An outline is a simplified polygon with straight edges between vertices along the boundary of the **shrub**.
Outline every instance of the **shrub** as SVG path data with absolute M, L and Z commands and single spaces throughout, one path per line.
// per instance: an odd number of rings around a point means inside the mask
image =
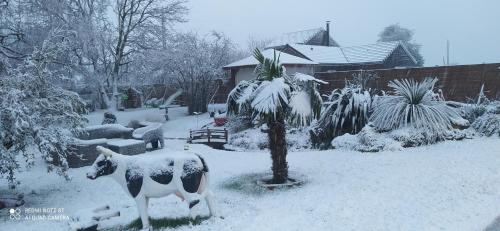
M 365 126 L 369 119 L 372 103 L 372 94 L 371 90 L 367 88 L 367 82 L 377 77 L 372 74 L 361 73 L 353 76 L 354 80 L 350 82 L 346 81 L 346 86 L 342 89 L 335 89 L 329 97 L 325 104 L 327 105 L 322 111 L 321 115 L 316 124 L 310 132 L 311 140 L 316 147 L 321 148 L 328 148 L 333 138 L 346 133 L 355 134 L 359 132 Z
M 387 136 L 387 134 L 380 133 L 374 130 L 374 128 L 370 126 L 365 126 L 358 134 L 354 135 L 348 133 L 337 137 L 333 139 L 331 143 L 332 147 L 338 149 L 351 150 L 363 152 L 376 152 L 385 150 L 389 150 L 394 151 L 403 149 L 400 143 Z
M 472 127 L 478 132 L 484 135 L 489 136 L 496 134 L 500 135 L 500 102 L 494 101 L 495 102 L 490 102 L 485 105 L 482 105 L 484 111 L 482 115 L 476 118 L 472 124 Z
M 264 124 L 257 128 L 253 128 L 242 130 L 232 134 L 229 139 L 226 148 L 231 149 L 245 151 L 265 150 L 269 148 L 269 141 L 265 132 L 269 128 Z M 299 128 L 287 128 L 286 135 L 287 149 L 295 151 L 310 148 L 310 144 L 309 139 L 304 139 L 307 135 L 307 130 Z
M 373 105 L 374 110 L 370 120 L 377 131 L 383 132 L 408 127 L 420 130 L 419 132 L 425 135 L 426 143 L 432 143 L 444 139 L 447 132 L 455 125 L 468 126 L 468 122 L 462 118 L 456 109 L 449 106 L 433 90 L 437 79 L 433 78 L 427 78 L 420 83 L 412 79 L 394 80 L 388 84 L 394 91 L 394 95 L 383 96 Z
M 487 136 L 491 136 L 495 134 L 500 135 L 500 115 L 498 114 L 492 114 L 488 113 L 476 119 L 476 121 L 472 124 L 473 128 L 477 130 L 480 133 Z

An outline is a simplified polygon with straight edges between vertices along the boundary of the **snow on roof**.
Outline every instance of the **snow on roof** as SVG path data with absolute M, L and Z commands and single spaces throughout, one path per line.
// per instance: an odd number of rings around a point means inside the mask
M 315 46 L 313 45 L 290 44 L 289 44 L 291 47 L 307 57 L 312 60 L 319 63 L 340 63 L 338 64 L 348 63 L 348 62 L 342 51 L 340 47 Z
M 401 44 L 399 41 L 394 41 L 392 42 L 379 42 L 374 44 L 364 45 L 358 46 L 344 47 L 342 49 L 349 63 L 364 63 L 383 62 L 386 58 L 390 56 L 395 49 Z
M 276 38 L 270 42 L 267 46 L 268 47 L 272 47 L 284 45 L 289 44 L 303 44 L 307 42 L 312 39 L 315 35 L 323 31 L 323 28 L 315 28 L 317 29 L 312 29 L 294 32 L 286 33 Z
M 279 59 L 281 64 L 294 64 L 313 65 L 318 63 L 312 61 L 295 56 L 291 55 L 279 51 L 275 51 L 277 56 L 279 55 Z M 227 68 L 241 66 L 255 66 L 260 63 L 252 56 L 243 59 L 232 63 L 225 66 L 222 68 Z M 274 56 L 274 49 L 270 49 L 262 51 L 262 54 L 267 58 L 271 58 L 271 60 Z
M 281 53 L 280 58 L 281 63 L 286 64 L 315 64 L 319 63 L 328 64 L 346 64 L 369 63 L 382 63 L 387 59 L 398 46 L 402 46 L 403 48 L 414 61 L 414 59 L 403 44 L 399 41 L 394 41 L 390 42 L 380 42 L 373 44 L 345 47 L 332 47 L 312 45 L 294 44 L 286 44 L 311 60 L 309 60 L 284 53 Z M 238 66 L 244 66 L 257 65 L 258 61 L 252 56 L 232 63 L 223 68 L 228 68 Z M 273 49 L 263 50 L 264 57 L 273 58 Z M 277 51 L 277 55 L 281 52 Z
M 331 47 L 307 45 L 295 44 L 290 44 L 288 45 L 310 59 L 319 63 L 337 64 L 360 63 L 375 63 L 382 62 L 391 55 L 394 50 L 402 43 L 398 41 L 391 42 L 379 42 L 374 44 L 346 47 Z

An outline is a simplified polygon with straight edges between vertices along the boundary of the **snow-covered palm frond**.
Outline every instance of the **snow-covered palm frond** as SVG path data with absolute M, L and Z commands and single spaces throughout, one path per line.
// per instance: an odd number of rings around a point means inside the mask
M 310 75 L 305 74 L 301 73 L 296 73 L 293 75 L 293 79 L 298 82 L 313 82 L 323 84 L 327 84 L 329 83 L 322 80 L 316 78 Z
M 265 58 L 264 56 L 259 49 L 255 49 L 254 54 L 255 60 L 256 58 L 259 62 L 259 66 L 258 64 L 255 71 L 257 74 L 257 79 L 262 80 L 266 80 L 270 81 L 274 78 L 278 78 L 283 76 L 284 72 L 284 68 L 283 67 L 279 61 L 279 55 L 276 54 L 276 51 L 274 51 L 274 55 L 273 59 Z
M 350 133 L 354 134 L 360 131 L 368 121 L 372 99 L 369 92 L 355 86 L 350 86 L 340 90 L 336 90 L 332 93 L 329 104 L 319 121 L 331 128 L 334 136 L 340 135 L 344 133 Z
M 299 124 L 301 125 L 305 124 L 309 124 L 313 117 L 312 112 L 311 98 L 309 94 L 307 92 L 303 91 L 297 91 L 293 92 L 290 99 L 291 117 L 291 122 L 295 124 Z
M 258 84 L 253 81 L 242 81 L 229 93 L 227 101 L 227 111 L 230 115 L 234 115 L 239 114 L 242 110 L 249 109 L 252 99 L 254 91 L 258 88 Z
M 368 121 L 372 105 L 372 97 L 369 91 L 363 90 L 357 86 L 351 85 L 344 88 L 334 90 L 330 96 L 326 108 L 324 108 L 317 123 L 311 132 L 311 137 L 314 144 L 319 147 L 325 148 L 329 146 L 332 139 L 337 136 L 342 135 L 346 133 L 355 134 L 361 131 Z
M 318 84 L 327 84 L 327 82 L 317 79 L 312 76 L 306 74 L 300 73 L 295 73 L 290 79 L 291 84 L 293 85 L 293 89 L 290 101 L 291 114 L 290 121 L 294 124 L 300 125 L 301 126 L 310 124 L 313 119 L 318 119 L 321 113 L 321 109 L 323 102 L 322 98 L 317 88 Z
M 368 122 L 374 97 L 373 98 L 372 90 L 367 87 L 368 82 L 376 78 L 376 76 L 367 72 L 361 72 L 363 73 L 353 75 L 353 81 L 346 81 L 346 86 L 342 89 L 335 89 L 330 95 L 326 103 L 327 106 L 322 110 L 321 115 L 313 129 L 311 131 L 311 138 L 315 146 L 322 148 L 326 148 L 329 147 L 331 140 L 335 137 L 342 135 L 346 133 L 355 134 L 361 131 Z
M 256 69 L 258 79 L 247 81 L 241 81 L 229 94 L 227 102 L 228 112 L 231 115 L 241 114 L 245 110 L 263 118 L 275 118 L 279 114 L 282 118 L 279 120 L 287 120 L 293 124 L 301 126 L 310 124 L 312 120 L 319 117 L 321 111 L 322 101 L 321 96 L 317 89 L 318 84 L 327 83 L 305 74 L 297 73 L 292 76 L 288 76 L 285 69 L 279 62 L 279 57 L 275 54 L 274 59 L 265 58 L 259 50 L 255 50 L 254 56 L 260 63 Z
M 284 78 L 275 78 L 270 81 L 262 81 L 254 93 L 255 95 L 251 103 L 251 108 L 257 113 L 263 116 L 270 115 L 276 116 L 278 112 L 282 113 L 286 111 L 289 105 L 290 89 L 289 85 L 285 83 Z
M 433 91 L 434 86 L 437 81 L 435 78 L 428 78 L 421 82 L 417 82 L 413 79 L 393 80 L 388 85 L 394 89 L 394 95 L 382 96 L 374 107 L 374 111 L 370 119 L 373 123 L 374 127 L 379 131 L 388 131 L 399 128 L 408 127 L 412 127 L 418 129 L 423 129 L 429 134 L 433 134 L 435 137 L 429 137 L 429 141 L 440 139 L 446 131 L 452 128 L 452 124 L 459 123 L 464 121 L 455 109 L 447 105 L 445 101 L 440 100 Z

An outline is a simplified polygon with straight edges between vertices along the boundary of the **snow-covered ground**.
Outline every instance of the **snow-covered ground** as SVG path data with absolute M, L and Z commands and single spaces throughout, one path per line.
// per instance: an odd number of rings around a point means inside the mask
M 268 191 L 255 189 L 252 183 L 259 175 L 269 173 L 271 161 L 267 151 L 237 152 L 215 150 L 203 145 L 191 145 L 190 149 L 201 154 L 206 160 L 209 166 L 218 214 L 225 218 L 212 218 L 194 226 L 180 226 L 176 230 L 416 230 L 481 230 L 488 226 L 500 213 L 500 140 L 496 137 L 457 141 L 448 141 L 429 146 L 410 148 L 394 152 L 364 153 L 335 150 L 290 152 L 288 158 L 291 174 L 306 180 L 301 187 L 283 190 Z M 43 167 L 36 167 L 32 171 L 20 173 L 19 178 L 23 183 L 18 189 L 25 194 L 26 203 L 22 208 L 64 208 L 63 214 L 70 216 L 80 210 L 106 204 L 121 211 L 121 216 L 103 223 L 104 227 L 120 230 L 121 225 L 126 225 L 138 217 L 134 202 L 115 182 L 108 178 L 102 178 L 92 181 L 84 177 L 88 167 L 69 170 L 74 180 L 68 182 L 54 174 L 47 174 Z M 193 129 L 212 121 L 207 114 L 198 116 L 198 126 L 196 116 L 186 116 L 185 108 L 171 109 L 170 120 L 164 124 L 165 137 L 178 138 L 187 137 L 189 129 Z M 0 230 L 68 230 L 67 221 L 51 221 L 9 220 L 8 211 L 0 210 Z M 150 200 L 150 216 L 155 218 L 188 216 L 188 207 L 175 196 Z M 117 112 L 118 121 L 123 124 L 136 117 L 161 115 L 158 109 Z M 143 155 L 168 155 L 169 151 L 183 149 L 185 141 L 177 139 L 166 139 L 167 148 Z M 102 112 L 89 115 L 91 124 L 99 124 L 102 117 Z M 209 214 L 204 202 L 197 206 L 196 212 L 202 215 Z

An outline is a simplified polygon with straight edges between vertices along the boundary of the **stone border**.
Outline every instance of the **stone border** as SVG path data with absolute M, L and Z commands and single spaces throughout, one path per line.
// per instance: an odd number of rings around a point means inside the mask
M 271 178 L 267 177 L 256 181 L 256 184 L 260 187 L 266 188 L 267 189 L 272 190 L 276 188 L 287 188 L 291 187 L 298 186 L 302 185 L 304 182 L 303 180 L 299 180 L 291 178 L 288 179 L 286 183 L 280 184 L 269 184 L 264 182 L 268 180 Z

